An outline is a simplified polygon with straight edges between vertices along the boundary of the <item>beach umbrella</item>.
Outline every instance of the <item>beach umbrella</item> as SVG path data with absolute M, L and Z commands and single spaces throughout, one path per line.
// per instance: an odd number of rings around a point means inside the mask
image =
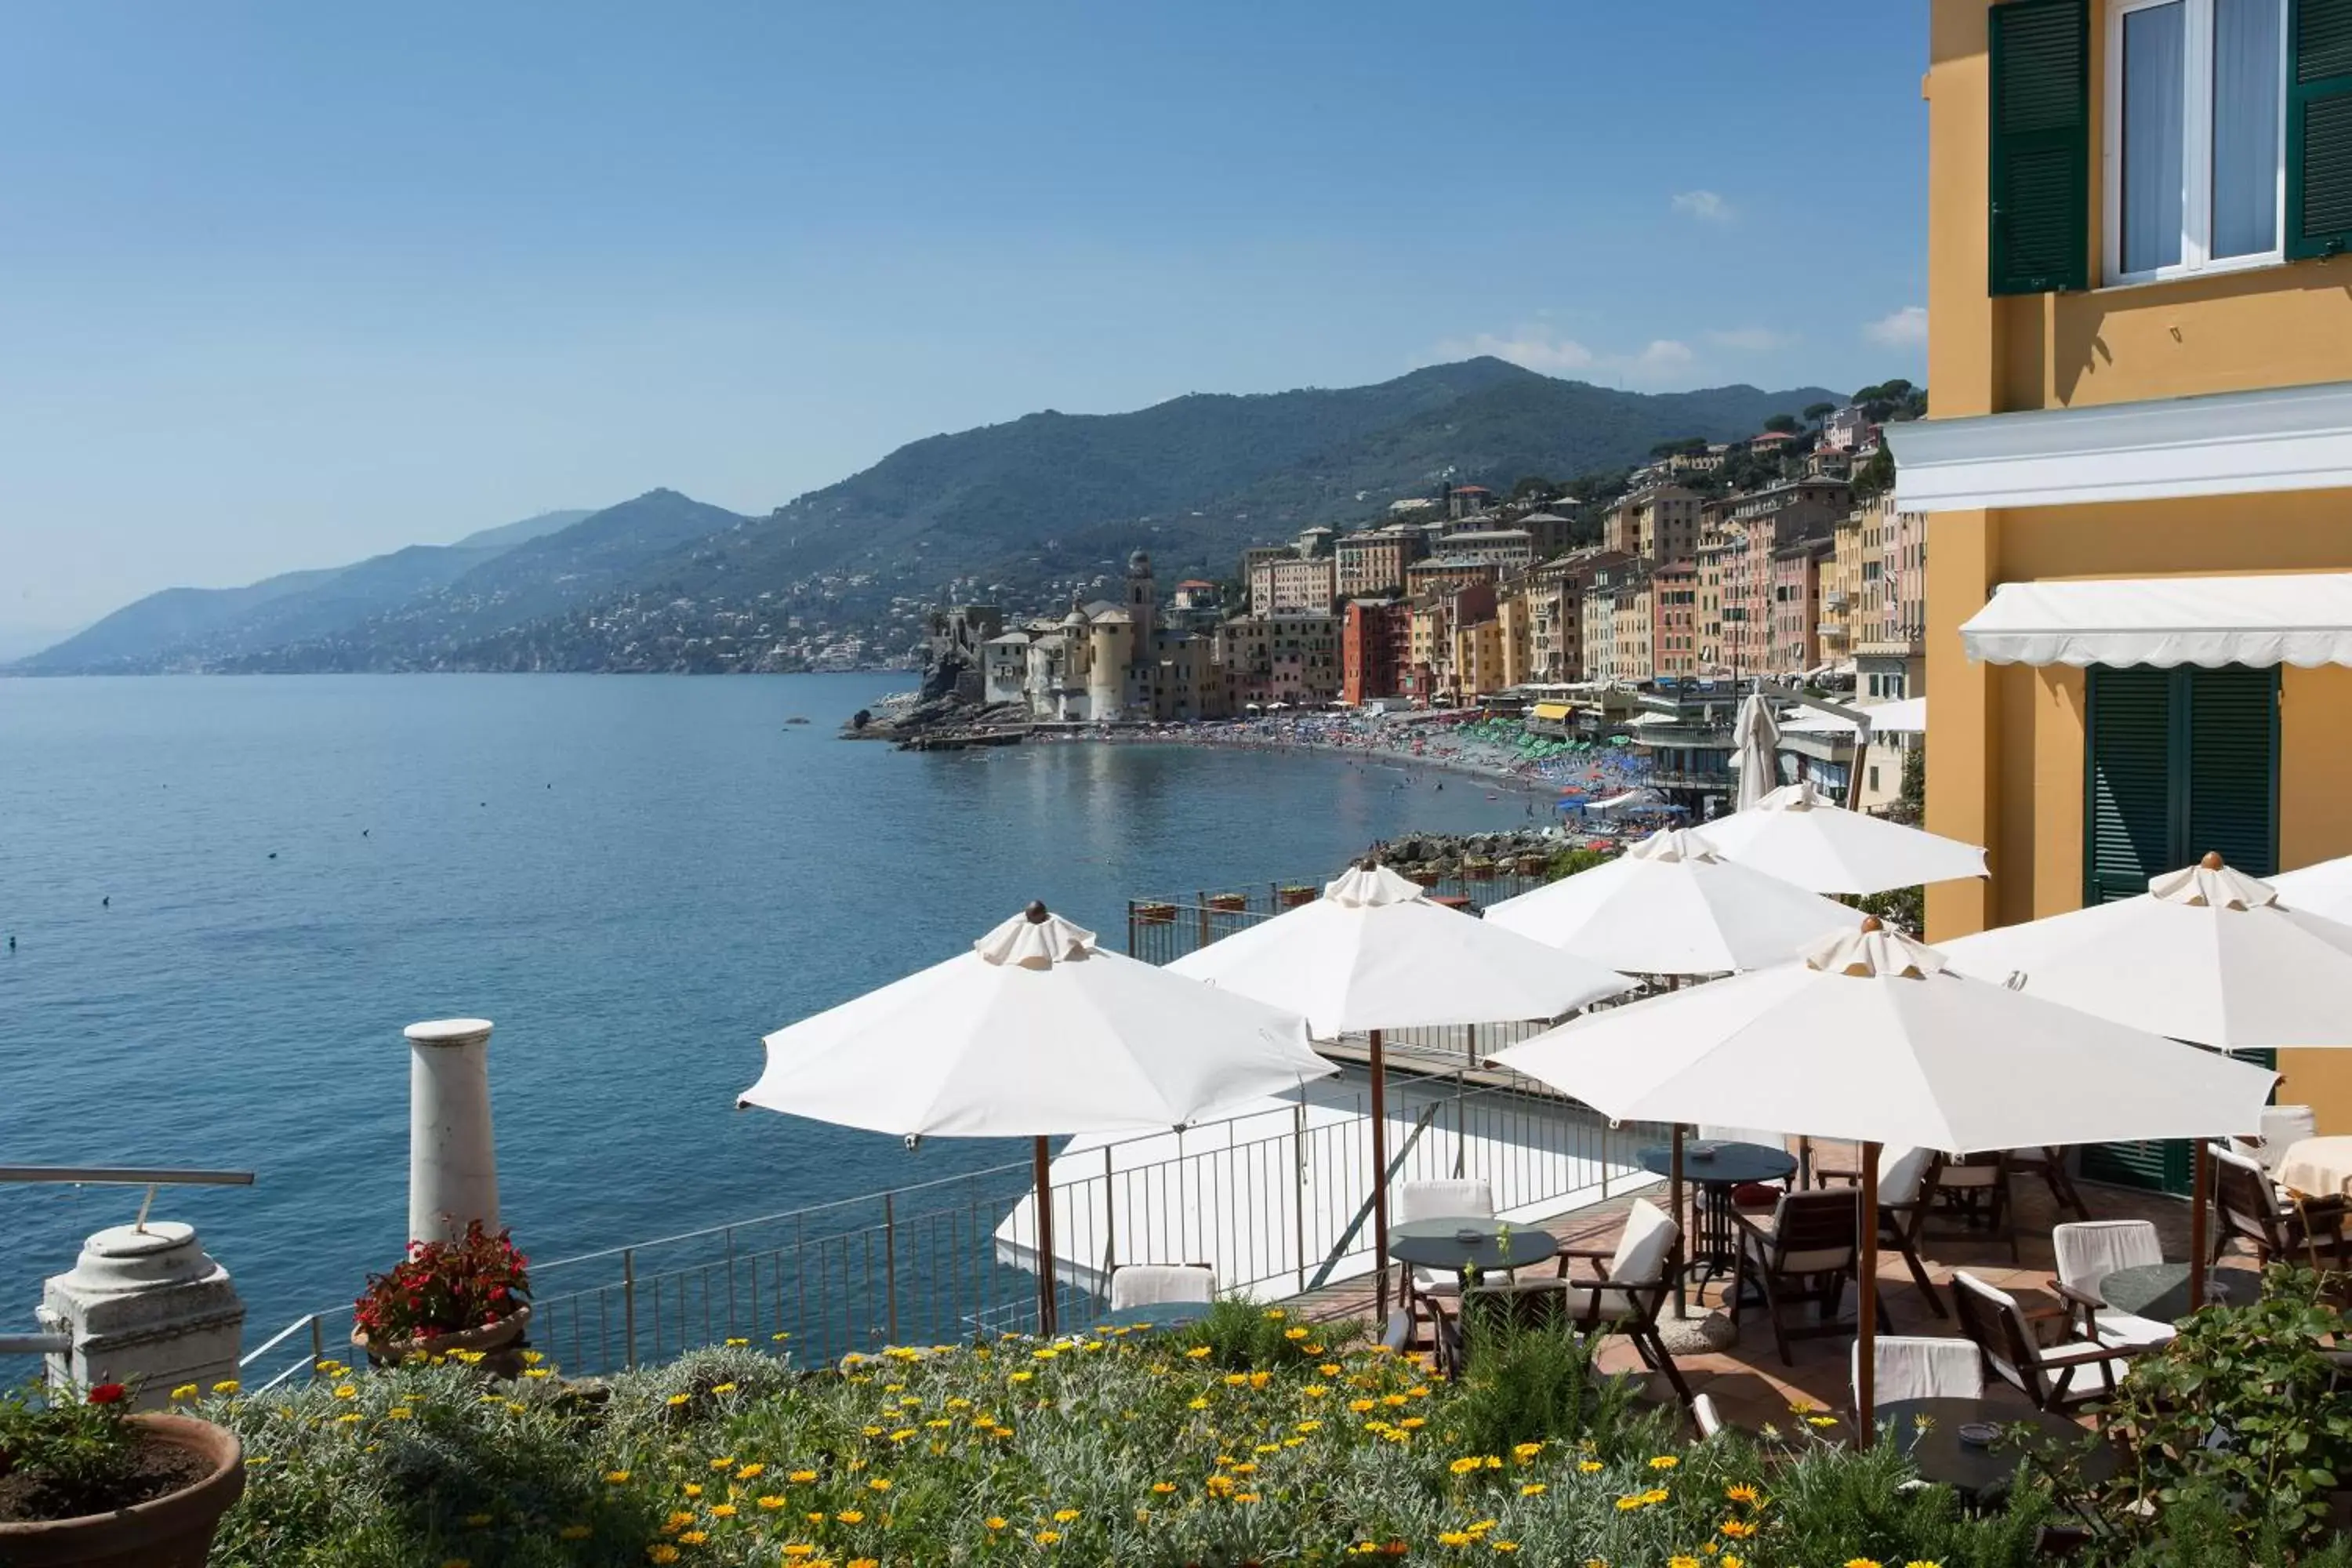
M 2256 1128 L 2275 1074 L 1958 972 L 1938 951 L 1882 929 L 1874 918 L 1826 939 L 1798 961 L 1581 1017 L 1496 1055 L 1497 1060 L 1618 1119 L 1762 1126 L 1862 1143 L 1859 1394 L 1862 1432 L 1870 1430 L 1877 1247 L 1875 1171 L 1881 1146 L 1891 1143 L 1957 1152 L 2113 1140 L 2210 1136 Z
M 1735 754 L 1731 762 L 1740 773 L 1737 804 L 1741 811 L 1754 807 L 1779 781 L 1777 752 L 1780 731 L 1760 692 L 1744 699 L 1734 727 Z
M 1278 1093 L 1338 1069 L 1311 1048 L 1304 1021 L 1295 1013 L 1177 976 L 1166 969 L 1098 949 L 1096 935 L 1033 904 L 959 955 L 765 1037 L 766 1069 L 737 1103 L 911 1139 L 930 1135 L 1030 1138 L 1038 1188 L 1041 1331 L 1054 1331 L 1055 1310 L 1047 1140 L 1059 1135 L 1176 1129 L 1237 1102 Z
M 1699 830 L 1669 828 L 1654 833 L 1617 858 L 1496 904 L 1486 910 L 1486 921 L 1615 970 L 1636 973 L 1712 974 L 1758 968 L 1793 958 L 1831 932 L 1860 926 L 1863 914 L 1843 904 L 1720 857 Z
M 1807 780 L 1772 789 L 1753 805 L 1705 824 L 1703 833 L 1722 857 L 1822 894 L 1865 894 L 1927 883 L 1986 875 L 1983 848 L 1841 806 Z M 1743 789 L 1750 769 L 1743 769 Z
M 1168 966 L 1171 972 L 1304 1016 L 1317 1038 L 1361 1031 L 1369 1036 L 1377 1310 L 1385 1317 L 1388 1214 L 1383 1032 L 1394 1028 L 1550 1019 L 1633 986 L 1625 976 L 1430 900 L 1422 887 L 1383 867 L 1370 863 L 1351 869 L 1327 887 L 1321 898 L 1189 953 Z
M 2199 864 L 2150 878 L 2147 894 L 1958 939 L 1944 949 L 1953 968 L 1987 980 L 2012 982 L 2025 993 L 2150 1032 L 2228 1051 L 2297 1047 L 2352 1047 L 2352 926 L 2291 905 L 2275 885 L 2230 868 L 2219 854 L 2208 854 Z M 2206 1146 L 2197 1142 L 2192 1176 L 2192 1268 L 2200 1278 L 2204 1264 Z

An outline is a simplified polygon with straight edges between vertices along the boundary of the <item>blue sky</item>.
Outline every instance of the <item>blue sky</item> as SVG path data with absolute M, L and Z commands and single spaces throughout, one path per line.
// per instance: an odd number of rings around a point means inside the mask
M 1115 412 L 1184 393 L 1363 384 L 1468 353 L 1495 352 L 1544 372 L 1642 389 L 1924 379 L 1924 6 L 1901 0 L 1419 5 L 646 4 L 317 5 L 16 0 L 0 26 L 0 636 L 70 626 L 160 585 L 230 584 L 666 486 L 753 512 L 865 466 L 907 440 L 1038 409 Z

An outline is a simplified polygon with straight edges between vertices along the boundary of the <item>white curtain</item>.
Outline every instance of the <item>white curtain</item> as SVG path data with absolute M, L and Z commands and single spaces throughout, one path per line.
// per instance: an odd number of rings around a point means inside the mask
M 2278 245 L 2283 0 L 2215 0 L 2212 230 L 2211 255 L 2218 258 L 2267 252 Z
M 2122 259 L 2125 272 L 2137 273 L 2179 264 L 2182 258 L 2185 37 L 2186 4 L 2174 2 L 2131 11 L 2124 16 L 2124 99 L 2123 107 Z

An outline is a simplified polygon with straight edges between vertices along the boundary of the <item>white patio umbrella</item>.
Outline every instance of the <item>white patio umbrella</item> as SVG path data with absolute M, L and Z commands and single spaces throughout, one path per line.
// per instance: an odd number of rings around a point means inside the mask
M 2145 1030 L 2223 1050 L 2352 1046 L 2352 926 L 2290 905 L 2278 886 L 2235 871 L 2215 853 L 2197 864 L 2152 878 L 2144 895 L 1954 940 L 1944 949 L 1954 969 L 1989 980 L 2015 982 L 2025 993 Z M 2206 1144 L 2197 1142 L 2192 1178 L 2192 1271 L 2201 1283 L 2205 1248 Z
M 1066 1134 L 1176 1129 L 1222 1108 L 1288 1089 L 1338 1069 L 1312 1049 L 1298 1015 L 1181 978 L 1163 968 L 1097 949 L 1096 935 L 1033 904 L 958 956 L 765 1037 L 767 1068 L 737 1103 L 913 1139 L 919 1136 L 1031 1137 L 1037 1187 L 1042 1331 L 1055 1328 L 1047 1139 Z
M 1986 874 L 1983 848 L 1843 807 L 1806 780 L 1772 790 L 1753 805 L 1703 825 L 1702 832 L 1722 857 L 1822 894 L 1861 894 Z
M 2273 1073 L 1958 973 L 1933 949 L 1879 928 L 1875 919 L 1827 939 L 1801 960 L 1580 1018 L 1497 1054 L 1497 1059 L 1622 1121 L 1716 1121 L 1783 1128 L 1863 1143 L 1860 1300 L 1862 1430 L 1870 1428 L 1877 1241 L 1875 1173 L 1880 1145 L 1896 1143 L 1955 1152 L 2116 1139 L 2209 1136 L 2257 1127 Z
M 1305 1016 L 1314 1036 L 1328 1039 L 1354 1030 L 1369 1033 L 1377 1310 L 1385 1317 L 1388 1222 L 1383 1031 L 1393 1028 L 1549 1019 L 1633 987 L 1625 976 L 1430 900 L 1421 887 L 1384 867 L 1354 868 L 1327 887 L 1321 898 L 1192 952 L 1168 966 L 1169 972 Z
M 1741 811 L 1754 806 L 1777 784 L 1779 776 L 1777 754 L 1780 731 L 1760 692 L 1745 698 L 1736 719 L 1734 736 L 1736 750 L 1733 764 L 1739 773 L 1737 805 Z
M 2339 921 L 2352 922 L 2352 855 L 2320 862 L 2268 879 L 2282 902 L 2290 908 Z
M 1864 917 L 1856 910 L 1720 857 L 1701 830 L 1664 828 L 1612 860 L 1496 904 L 1486 910 L 1486 921 L 1612 969 L 1634 973 L 1712 974 L 1758 968 L 1793 958 L 1832 931 L 1858 927 Z

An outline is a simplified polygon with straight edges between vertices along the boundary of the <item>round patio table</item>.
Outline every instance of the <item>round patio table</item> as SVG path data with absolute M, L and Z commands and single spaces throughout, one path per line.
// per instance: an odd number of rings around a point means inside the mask
M 1958 1491 L 1979 1499 L 2008 1488 L 2028 1447 L 2052 1456 L 2078 1449 L 2091 1434 L 2063 1416 L 1986 1399 L 1928 1398 L 1892 1402 L 1877 1407 L 1876 1425 L 1916 1467 L 1924 1479 L 1951 1486 Z M 2115 1448 L 2103 1443 L 2082 1461 L 2084 1479 L 2096 1482 L 2113 1476 L 2119 1461 Z M 1959 1428 L 1971 1424 L 1990 1424 L 2002 1428 L 2001 1435 L 1984 1447 L 1962 1442 Z M 2021 1426 L 2033 1429 L 2023 1446 L 2012 1437 L 2009 1429 Z
M 2190 1317 L 2196 1309 L 2189 1298 L 2189 1263 L 2161 1263 L 2113 1270 L 2100 1281 L 2096 1293 L 2111 1309 L 2150 1320 L 2178 1323 Z M 2219 1268 L 2207 1271 L 2207 1302 L 2235 1306 L 2248 1304 L 2260 1299 L 2260 1279 L 2252 1271 L 2238 1268 Z
M 2306 1197 L 2326 1197 L 2352 1194 L 2352 1135 L 2305 1138 L 2288 1146 L 2274 1174 L 2280 1184 Z
M 1194 1322 L 1205 1318 L 1211 1310 L 1212 1303 L 1194 1301 L 1166 1301 L 1126 1308 L 1111 1311 L 1097 1319 L 1089 1328 L 1102 1330 L 1176 1327 Z
M 1734 1189 L 1744 1184 L 1784 1180 L 1795 1173 L 1798 1162 L 1784 1150 L 1747 1142 L 1715 1142 L 1711 1155 L 1694 1155 L 1692 1142 L 1685 1142 L 1684 1180 L 1697 1186 L 1697 1201 L 1694 1205 L 1694 1226 L 1686 1263 L 1686 1279 L 1726 1274 L 1735 1268 L 1738 1241 L 1732 1220 Z M 1671 1175 L 1672 1145 L 1642 1148 L 1636 1158 L 1644 1170 L 1661 1175 Z
M 1508 1271 L 1549 1261 L 1559 1252 L 1559 1240 L 1540 1226 L 1511 1226 L 1507 1251 L 1502 1245 L 1500 1223 L 1489 1217 L 1438 1217 L 1402 1224 L 1391 1229 L 1389 1251 L 1391 1258 L 1408 1264 L 1465 1275 L 1474 1268 L 1482 1272 Z

